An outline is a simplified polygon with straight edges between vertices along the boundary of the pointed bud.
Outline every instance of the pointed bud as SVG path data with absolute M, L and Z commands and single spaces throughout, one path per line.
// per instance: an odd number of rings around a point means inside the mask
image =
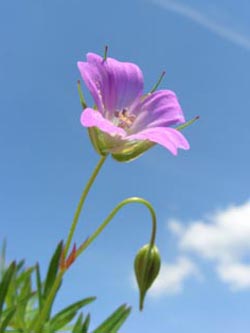
M 65 258 L 65 253 L 63 249 L 60 261 L 60 269 L 63 271 L 67 270 L 73 263 L 74 262 L 76 258 L 77 252 L 76 244 L 75 243 L 71 252 L 67 258 Z
M 160 270 L 161 262 L 160 255 L 158 250 L 156 246 L 151 247 L 150 244 L 146 244 L 139 250 L 135 258 L 134 264 L 134 268 L 138 286 L 140 293 L 140 310 L 142 310 L 145 296 L 147 291 L 151 286 L 156 278 Z

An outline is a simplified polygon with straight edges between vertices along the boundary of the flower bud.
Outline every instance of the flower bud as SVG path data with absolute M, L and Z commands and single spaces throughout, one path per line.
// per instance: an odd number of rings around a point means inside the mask
M 161 261 L 159 252 L 156 245 L 150 246 L 150 244 L 146 244 L 139 250 L 135 258 L 134 263 L 134 268 L 138 286 L 140 293 L 140 310 L 142 310 L 145 296 L 147 291 L 151 286 L 156 278 L 160 270 Z

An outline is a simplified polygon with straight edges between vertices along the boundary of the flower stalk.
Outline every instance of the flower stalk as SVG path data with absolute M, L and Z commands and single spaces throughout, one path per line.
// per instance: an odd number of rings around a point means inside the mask
M 106 160 L 107 156 L 102 156 L 104 157 L 101 157 L 92 174 L 82 194 L 77 207 L 69 233 L 67 239 L 64 251 L 66 257 L 71 244 L 74 233 L 78 223 L 79 217 L 81 213 L 84 203 L 89 192 L 101 168 Z
M 120 202 L 111 212 L 108 216 L 99 227 L 95 230 L 93 234 L 88 238 L 84 242 L 79 248 L 76 252 L 76 258 L 91 244 L 106 227 L 109 223 L 111 221 L 121 208 L 128 204 L 135 203 L 143 204 L 149 211 L 151 215 L 152 227 L 151 235 L 150 240 L 150 246 L 153 246 L 155 242 L 157 224 L 156 219 L 156 215 L 154 210 L 150 202 L 142 198 L 136 197 L 130 197 Z
M 73 247 L 73 256 L 69 256 L 65 267 L 60 266 L 60 270 L 56 278 L 48 296 L 45 301 L 42 309 L 37 318 L 31 323 L 30 330 L 32 332 L 40 333 L 44 321 L 47 317 L 56 294 L 59 286 L 65 273 L 69 267 L 75 260 L 77 256 L 77 252 L 75 247 Z M 100 158 L 91 176 L 88 181 L 86 186 L 83 191 L 78 204 L 71 226 L 69 232 L 63 252 L 63 257 L 66 258 L 77 226 L 81 212 L 85 202 L 87 196 L 97 176 L 107 157 L 105 156 Z

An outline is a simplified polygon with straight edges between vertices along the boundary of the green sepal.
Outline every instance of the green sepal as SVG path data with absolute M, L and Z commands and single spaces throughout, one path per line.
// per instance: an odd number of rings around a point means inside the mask
M 112 152 L 112 156 L 116 161 L 121 162 L 130 162 L 135 159 L 139 157 L 145 152 L 151 148 L 156 144 L 147 140 L 145 141 L 140 141 L 128 143 L 125 144 L 123 148 L 121 148 L 119 152 L 113 153 Z
M 187 127 L 191 125 L 195 122 L 201 117 L 197 116 L 192 119 L 188 121 L 183 124 L 182 124 L 177 127 L 176 126 L 176 130 L 179 130 L 180 131 Z
M 88 133 L 92 144 L 97 153 L 101 156 L 106 156 L 108 153 L 105 152 L 103 148 L 104 146 L 105 148 L 105 134 L 96 127 L 92 127 L 88 128 Z

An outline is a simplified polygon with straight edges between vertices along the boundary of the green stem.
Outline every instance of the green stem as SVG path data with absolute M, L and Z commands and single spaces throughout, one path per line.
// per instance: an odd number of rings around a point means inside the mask
M 151 248 L 154 244 L 156 235 L 156 226 L 157 228 L 156 219 L 156 215 L 154 210 L 151 204 L 146 200 L 142 198 L 136 197 L 132 197 L 124 200 L 119 203 L 112 211 L 104 221 L 96 230 L 80 247 L 77 251 L 76 257 L 77 257 L 93 242 L 108 224 L 114 217 L 121 208 L 126 205 L 132 203 L 138 203 L 142 204 L 146 206 L 150 212 L 152 220 L 152 229 L 150 241 L 150 244 Z
M 92 174 L 81 196 L 71 225 L 64 250 L 64 255 L 66 259 L 71 243 L 74 233 L 78 223 L 79 217 L 83 207 L 86 198 L 99 172 L 107 157 L 108 156 L 103 156 L 105 157 L 101 157 Z M 38 333 L 40 332 L 44 321 L 45 321 L 50 309 L 55 296 L 64 274 L 67 271 L 61 270 L 56 278 L 54 283 L 46 300 L 40 314 L 38 316 L 31 324 L 30 331 Z
M 69 233 L 67 239 L 64 251 L 65 257 L 67 257 L 67 254 L 72 241 L 73 236 L 78 222 L 79 218 L 81 212 L 86 198 L 88 194 L 90 189 L 94 182 L 99 172 L 107 157 L 108 156 L 104 156 L 102 157 L 101 157 L 90 178 L 82 194 L 77 207 Z

